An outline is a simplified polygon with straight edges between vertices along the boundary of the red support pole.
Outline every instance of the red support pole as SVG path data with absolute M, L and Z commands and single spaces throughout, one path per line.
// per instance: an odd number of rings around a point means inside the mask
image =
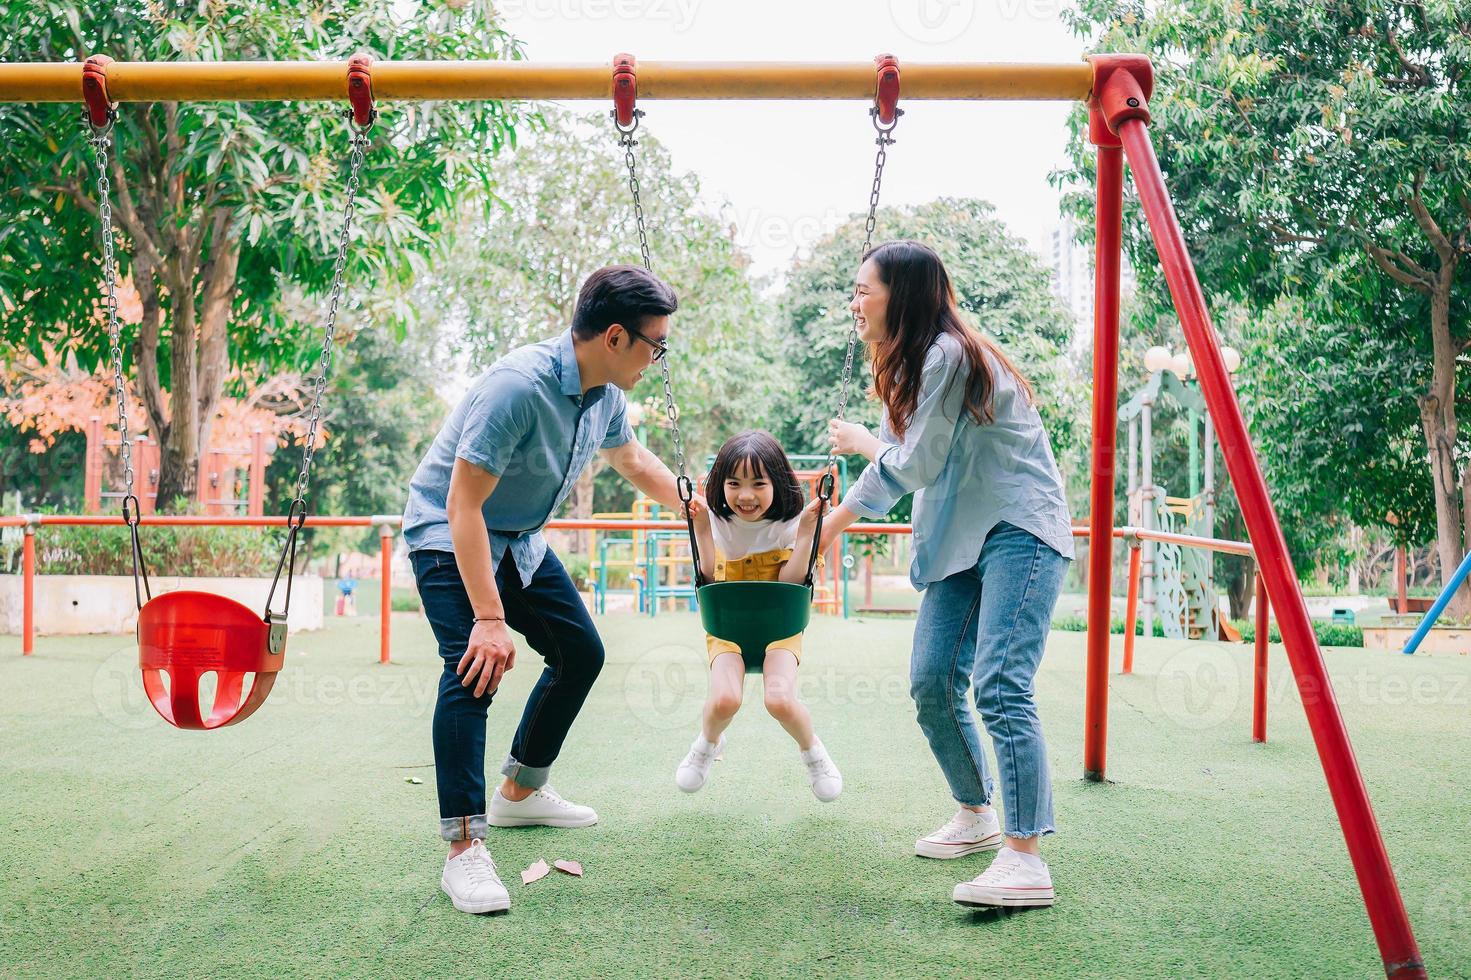
M 1253 682 L 1253 741 L 1266 742 L 1266 700 L 1268 661 L 1269 619 L 1268 599 L 1264 580 L 1259 572 L 1255 577 L 1256 606 L 1255 648 Z
M 1147 127 L 1149 116 L 1144 104 L 1151 83 L 1148 60 L 1131 56 L 1094 56 L 1095 70 L 1101 69 L 1094 90 L 1112 129 L 1119 134 L 1199 379 L 1267 591 L 1275 603 L 1278 624 L 1386 971 L 1389 978 L 1425 977 L 1426 972 L 1326 670 L 1283 535 L 1222 358 L 1219 341 L 1208 315 L 1204 297 L 1171 203 Z
M 103 464 L 105 459 L 105 451 L 103 445 L 102 425 L 100 416 L 90 416 L 86 428 L 86 447 L 84 485 L 84 507 L 87 513 L 99 513 L 101 509 L 101 489 Z
M 1407 590 L 1407 552 L 1405 547 L 1402 545 L 1396 548 L 1394 558 L 1394 572 L 1396 584 L 1397 613 L 1402 615 L 1409 613 Z
M 1118 139 L 1109 132 L 1096 102 L 1090 106 L 1090 137 L 1097 147 L 1096 228 L 1091 485 L 1088 586 L 1088 615 L 1085 712 L 1084 779 L 1101 782 L 1105 777 L 1112 588 L 1113 530 L 1114 525 L 1119 331 L 1119 301 L 1121 266 L 1123 159 Z
M 1130 543 L 1130 553 L 1124 639 L 1123 674 L 1132 674 L 1133 664 L 1142 560 L 1142 544 L 1136 540 Z
M 34 592 L 35 570 L 35 526 L 28 523 L 24 529 L 22 562 L 23 594 L 22 654 L 26 656 L 32 655 L 34 648 Z
M 380 603 L 380 664 L 390 664 L 391 612 L 391 561 L 393 545 L 393 527 L 386 523 L 380 525 L 380 552 L 381 564 Z
M 263 491 L 265 460 L 263 431 L 256 429 L 252 433 L 252 452 L 248 478 L 247 516 L 261 516 L 263 512 Z

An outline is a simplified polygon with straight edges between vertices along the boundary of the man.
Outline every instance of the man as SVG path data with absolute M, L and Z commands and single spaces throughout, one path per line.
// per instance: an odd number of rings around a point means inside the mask
M 580 595 L 539 531 L 568 495 L 595 450 L 601 450 L 616 472 L 666 507 L 681 508 L 675 476 L 635 439 L 626 418 L 625 395 L 664 354 L 677 297 L 667 285 L 640 267 L 617 264 L 591 274 L 580 289 L 571 328 L 549 340 L 517 349 L 496 362 L 473 386 L 449 417 L 411 480 L 403 527 L 422 603 L 445 662 L 432 726 L 442 837 L 451 843 L 441 883 L 457 910 L 478 913 L 509 909 L 509 897 L 482 842 L 488 826 L 585 827 L 598 821 L 594 810 L 564 799 L 547 786 L 549 770 L 603 663 L 603 646 Z M 525 707 L 502 772 L 504 778 L 487 805 L 484 766 L 487 709 L 503 675 L 517 660 L 511 630 L 521 634 L 546 663 Z

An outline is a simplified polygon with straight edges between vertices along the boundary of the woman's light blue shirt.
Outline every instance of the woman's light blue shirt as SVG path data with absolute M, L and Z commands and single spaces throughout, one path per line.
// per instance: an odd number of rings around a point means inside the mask
M 993 422 L 981 426 L 963 408 L 965 382 L 970 372 L 959 340 L 942 333 L 926 354 L 918 402 L 902 441 L 895 436 L 885 409 L 879 436 L 884 444 L 873 463 L 869 464 L 842 500 L 851 511 L 868 518 L 882 519 L 904 494 L 913 492 L 914 556 L 909 577 L 917 590 L 976 564 L 987 535 L 998 523 L 1006 522 L 1029 531 L 1068 560 L 1074 557 L 1073 539 L 1063 486 L 1041 418 L 1012 374 L 988 351 L 986 355 L 993 379 Z

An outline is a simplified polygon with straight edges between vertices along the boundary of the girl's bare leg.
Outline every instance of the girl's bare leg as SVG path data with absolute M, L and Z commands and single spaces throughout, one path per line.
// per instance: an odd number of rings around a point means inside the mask
M 768 711 L 797 742 L 800 749 L 805 751 L 811 748 L 816 740 L 809 711 L 796 695 L 796 679 L 798 662 L 794 654 L 789 650 L 779 648 L 768 651 L 765 659 L 763 676 L 765 705 Z

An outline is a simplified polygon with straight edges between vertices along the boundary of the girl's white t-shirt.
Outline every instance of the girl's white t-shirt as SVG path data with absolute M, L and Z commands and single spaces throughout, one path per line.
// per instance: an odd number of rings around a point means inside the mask
M 795 547 L 800 516 L 787 521 L 767 520 L 748 522 L 736 517 L 726 519 L 712 515 L 711 524 L 712 536 L 720 557 L 726 560 L 735 560 L 751 554 Z

